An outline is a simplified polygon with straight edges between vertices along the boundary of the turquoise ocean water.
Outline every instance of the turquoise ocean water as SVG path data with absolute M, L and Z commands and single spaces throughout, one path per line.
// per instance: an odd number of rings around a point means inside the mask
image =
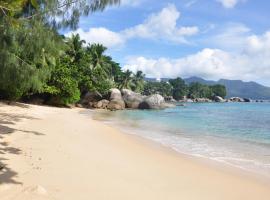
M 211 159 L 241 168 L 259 173 L 270 178 L 270 103 L 189 103 L 185 107 L 179 106 L 173 108 L 162 110 L 129 110 L 113 112 L 97 113 L 95 117 L 108 123 L 112 123 L 128 133 L 132 133 L 151 140 L 155 141 L 182 153 Z

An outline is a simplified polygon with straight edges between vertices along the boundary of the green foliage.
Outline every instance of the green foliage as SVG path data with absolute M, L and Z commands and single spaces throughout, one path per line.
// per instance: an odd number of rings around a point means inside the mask
M 143 94 L 146 95 L 159 94 L 163 96 L 172 96 L 172 89 L 173 89 L 171 85 L 171 84 L 161 81 L 163 82 L 148 82 L 145 84 Z
M 108 5 L 119 4 L 121 0 L 80 0 L 76 1 L 72 0 L 19 0 L 0 0 L 0 18 L 5 18 L 12 22 L 19 23 L 32 20 L 38 20 L 43 22 L 51 27 L 58 28 L 68 27 L 73 29 L 77 28 L 79 21 L 80 16 L 86 16 L 93 12 L 100 10 L 104 10 Z
M 114 87 L 114 82 L 106 77 L 106 75 L 102 69 L 100 68 L 95 68 L 92 70 L 91 79 L 93 83 L 93 88 L 90 90 L 98 92 L 103 95 L 104 95 L 108 94 L 109 90 L 113 87 Z
M 216 85 L 210 85 L 212 86 L 202 84 L 197 82 L 193 83 L 191 83 L 189 87 L 189 95 L 187 95 L 191 98 L 208 98 L 210 99 L 214 97 L 212 96 L 219 96 L 223 98 L 225 98 L 226 94 L 226 87 L 223 85 L 218 84 Z
M 65 39 L 66 48 L 64 53 L 59 61 L 60 69 L 69 70 L 69 73 L 63 70 L 63 76 L 59 76 L 59 66 L 53 70 L 52 77 L 46 89 L 46 93 L 50 93 L 54 101 L 58 100 L 60 105 L 65 102 L 74 103 L 77 98 L 70 98 L 75 95 L 63 87 L 64 91 L 58 86 L 61 85 L 63 81 L 72 80 L 76 81 L 77 88 L 80 92 L 81 95 L 83 95 L 89 91 L 101 93 L 99 94 L 103 95 L 107 95 L 110 89 L 121 85 L 125 86 L 131 84 L 135 89 L 143 87 L 141 82 L 144 77 L 141 72 L 138 73 L 135 80 L 132 72 L 130 70 L 127 75 L 127 73 L 123 73 L 118 63 L 114 62 L 111 57 L 104 54 L 106 50 L 104 46 L 99 44 L 95 44 L 84 46 L 85 42 L 80 39 L 79 35 L 73 35 L 69 38 Z M 57 100 L 56 96 L 61 96 Z M 75 84 L 70 84 L 74 87 Z M 63 92 L 65 95 L 62 95 Z
M 55 64 L 55 60 L 59 54 L 59 49 L 61 49 L 61 42 L 58 36 L 48 28 L 34 22 L 30 24 L 32 28 L 22 26 L 18 28 L 8 26 L 8 22 L 3 19 L 0 22 L 6 26 L 0 28 L 0 47 L 1 45 L 0 54 L 0 85 L 1 97 L 13 100 L 19 99 L 22 95 L 26 95 L 30 93 L 41 91 L 46 81 L 49 77 L 52 68 Z
M 93 70 L 96 70 L 100 78 L 101 77 L 103 79 L 108 79 L 110 74 L 111 68 L 110 61 L 107 56 L 104 56 L 104 54 L 107 49 L 107 48 L 100 44 L 93 44 L 87 47 L 87 52 L 90 56 L 90 61 L 92 65 Z
M 105 96 L 112 87 L 125 88 L 130 89 L 136 92 L 142 92 L 147 95 L 155 93 L 158 93 L 164 96 L 172 96 L 177 100 L 181 99 L 188 94 L 191 98 L 204 97 L 210 98 L 213 95 L 218 95 L 224 97 L 226 94 L 226 87 L 219 85 L 209 87 L 197 83 L 191 84 L 189 88 L 181 78 L 171 79 L 169 83 L 165 82 L 155 83 L 151 82 L 145 83 L 145 76 L 141 70 L 135 73 L 128 70 L 123 72 L 119 64 L 113 61 L 111 57 L 104 54 L 107 48 L 100 44 L 88 44 L 77 35 L 73 35 L 69 38 L 65 38 L 57 33 L 58 28 L 62 27 L 76 28 L 78 24 L 80 16 L 88 14 L 97 10 L 102 10 L 108 5 L 119 3 L 121 0 L 81 0 L 77 1 L 69 0 L 0 0 L 0 98 L 6 98 L 15 100 L 19 99 L 23 96 L 30 96 L 34 94 L 45 94 L 50 100 L 60 104 L 65 104 L 77 102 L 81 96 L 90 91 L 98 92 Z
M 136 91 L 141 91 L 144 83 L 143 78 L 143 74 L 140 72 L 134 75 L 132 72 L 123 73 L 118 63 L 114 62 L 111 57 L 105 55 L 106 47 L 99 44 L 93 44 L 85 47 L 85 41 L 81 40 L 79 35 L 74 35 L 70 38 L 66 39 L 58 35 L 57 30 L 61 27 L 77 28 L 80 16 L 88 14 L 97 10 L 102 10 L 108 5 L 117 4 L 121 0 L 81 0 L 77 1 L 69 0 L 0 0 L 0 75 L 0 98 L 6 98 L 14 100 L 20 99 L 23 96 L 30 96 L 34 94 L 45 94 L 52 100 L 57 101 L 61 104 L 72 103 L 77 101 L 80 95 L 90 91 L 97 91 L 102 94 L 107 94 L 112 87 L 123 87 L 130 88 Z
M 80 98 L 80 91 L 78 88 L 78 81 L 73 78 L 74 74 L 73 70 L 68 65 L 63 62 L 58 63 L 55 68 L 52 72 L 51 78 L 49 82 L 47 84 L 44 89 L 44 93 L 49 95 L 50 99 L 51 102 L 55 104 L 68 104 L 77 102 Z
M 79 22 L 80 16 L 86 16 L 96 11 L 103 10 L 108 6 L 110 5 L 119 4 L 121 0 L 81 0 L 77 1 L 71 0 L 65 0 L 64 2 L 61 0 L 42 0 L 38 1 L 41 2 L 38 11 L 37 9 L 37 13 L 40 12 L 45 13 L 48 23 L 58 28 L 68 27 L 74 29 L 78 28 L 78 24 Z
M 86 52 L 86 48 L 84 47 L 85 41 L 80 39 L 79 35 L 77 33 L 76 35 L 72 35 L 70 38 L 66 38 L 65 40 L 66 46 L 65 57 L 64 59 L 66 63 L 73 68 L 74 73 L 74 77 L 78 82 L 79 88 L 82 94 L 86 93 L 88 91 L 93 89 L 93 83 L 91 77 L 92 69 L 91 56 L 90 54 Z
M 123 73 L 119 63 L 117 63 L 111 60 L 111 57 L 110 60 L 111 65 L 110 78 L 111 76 L 116 85 L 120 85 L 121 84 L 121 80 Z
M 201 84 L 202 83 L 194 82 L 196 83 L 191 83 L 189 87 L 189 92 L 188 94 L 189 98 L 193 98 L 191 99 L 198 98 L 212 98 L 213 95 L 212 92 L 211 88 L 209 86 Z
M 210 86 L 199 83 L 197 82 L 189 84 L 191 85 L 186 85 L 185 81 L 179 77 L 175 79 L 170 79 L 169 82 L 148 82 L 145 84 L 143 94 L 146 95 L 159 94 L 163 96 L 172 96 L 176 100 L 180 100 L 184 98 L 186 96 L 193 99 L 198 98 L 207 98 L 211 99 L 214 96 L 220 96 L 224 98 L 226 95 L 226 87 L 222 85 L 216 85 Z
M 132 71 L 128 70 L 126 70 L 126 71 L 122 73 L 121 79 L 120 83 L 121 82 L 119 86 L 120 89 L 131 89 L 132 82 L 133 80 L 132 75 L 133 75 Z
M 210 86 L 211 91 L 212 89 L 212 94 L 216 96 L 221 96 L 219 97 L 225 98 L 227 94 L 226 89 L 227 88 L 223 85 L 218 84 L 216 85 Z
M 29 0 L 0 0 L 0 6 L 1 10 L 0 14 L 0 18 L 3 17 L 15 17 L 15 13 L 16 14 L 20 12 L 21 12 L 24 6 L 28 1 Z
M 144 80 L 145 76 L 142 71 L 137 71 L 133 76 L 131 88 L 134 91 L 140 93 L 142 92 L 144 88 L 145 82 Z
M 175 100 L 179 100 L 184 98 L 187 95 L 188 89 L 187 85 L 186 85 L 184 80 L 179 77 L 175 79 L 170 79 L 169 82 L 171 85 L 173 89 L 172 90 L 172 95 Z

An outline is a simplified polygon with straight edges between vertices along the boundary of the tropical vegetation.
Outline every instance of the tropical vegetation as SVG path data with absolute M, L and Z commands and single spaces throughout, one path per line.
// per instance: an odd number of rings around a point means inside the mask
M 77 27 L 80 15 L 86 15 L 97 10 L 103 10 L 108 4 L 119 3 L 119 0 L 83 0 L 77 1 L 67 0 L 63 1 L 51 0 L 0 0 L 0 61 L 0 98 L 15 100 L 28 96 L 39 94 L 45 96 L 47 100 L 51 98 L 58 99 L 62 103 L 75 102 L 79 98 L 81 93 L 91 89 L 105 91 L 113 84 L 107 77 L 110 64 L 115 66 L 111 68 L 121 68 L 108 57 L 103 54 L 106 48 L 101 45 L 89 45 L 84 48 L 85 42 L 77 35 L 68 39 L 58 34 L 58 29 L 65 27 L 72 29 Z
M 94 92 L 98 93 L 102 96 L 106 96 L 111 88 L 117 88 L 121 89 L 126 88 L 147 95 L 158 93 L 164 96 L 173 96 L 177 101 L 187 96 L 191 98 L 204 97 L 210 97 L 214 95 L 226 96 L 226 89 L 222 86 L 218 85 L 210 87 L 196 83 L 189 86 L 180 78 L 173 79 L 168 82 L 146 82 L 144 73 L 141 71 L 133 72 L 129 70 L 123 71 L 119 64 L 106 54 L 107 47 L 100 44 L 88 44 L 77 34 L 68 38 L 59 34 L 59 30 L 65 28 L 76 29 L 81 15 L 87 15 L 98 10 L 102 10 L 107 6 L 113 4 L 118 4 L 121 0 L 80 0 L 76 1 L 72 0 L 0 0 L 0 98 L 12 100 L 26 99 L 28 100 L 34 97 L 38 97 L 42 99 L 47 103 L 58 104 L 68 104 L 78 102 L 82 96 L 89 92 Z
M 157 82 L 149 81 L 145 84 L 143 94 L 148 95 L 156 93 L 160 94 L 163 96 L 170 96 L 174 98 L 176 100 L 181 100 L 185 98 L 189 98 L 193 99 L 198 98 L 207 98 L 211 99 L 215 96 L 219 96 L 223 98 L 225 98 L 226 94 L 226 87 L 222 85 L 218 84 L 214 85 L 207 85 L 196 82 L 190 84 L 186 84 L 184 80 L 182 78 L 178 77 L 177 78 L 166 81 Z

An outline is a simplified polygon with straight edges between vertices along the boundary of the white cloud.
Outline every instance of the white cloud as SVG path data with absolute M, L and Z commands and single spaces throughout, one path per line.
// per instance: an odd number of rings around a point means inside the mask
M 91 28 L 87 31 L 85 31 L 81 29 L 76 30 L 75 32 L 71 32 L 65 35 L 68 36 L 69 36 L 74 33 L 75 35 L 76 33 L 80 35 L 81 39 L 85 40 L 86 42 L 91 44 L 94 43 L 99 43 L 109 48 L 114 47 L 118 47 L 124 44 L 125 41 L 124 40 L 121 35 L 115 32 L 113 32 L 105 28 L 102 27 L 98 28 Z
M 141 70 L 145 72 L 147 76 L 152 77 L 160 78 L 165 77 L 175 77 L 179 76 L 183 77 L 187 77 L 196 75 L 201 77 L 215 79 L 219 76 L 222 74 L 222 76 L 229 77 L 232 75 L 231 73 L 229 62 L 232 59 L 228 53 L 218 49 L 204 49 L 197 53 L 183 58 L 175 59 L 162 58 L 156 59 L 147 59 L 143 57 L 131 58 L 127 61 L 127 63 L 124 67 L 125 69 L 129 69 L 133 71 Z
M 190 27 L 181 27 L 175 32 L 179 35 L 184 36 L 191 36 L 197 34 L 199 31 L 198 27 L 194 26 Z
M 206 38 L 202 38 L 202 44 L 208 46 L 214 46 L 215 48 L 219 48 L 229 50 L 238 50 L 243 47 L 243 46 L 246 41 L 246 37 L 250 35 L 251 34 L 251 30 L 246 26 L 242 24 L 238 23 L 229 23 L 224 25 L 223 25 L 221 29 L 217 28 L 216 29 L 214 35 L 208 34 L 207 33 Z
M 251 35 L 244 38 L 245 42 L 241 50 L 237 53 L 232 53 L 218 49 L 212 49 L 206 48 L 194 54 L 182 58 L 176 59 L 163 58 L 155 59 L 149 59 L 142 57 L 137 57 L 129 58 L 124 68 L 134 71 L 141 70 L 145 72 L 147 76 L 156 78 L 167 77 L 175 77 L 179 76 L 184 77 L 194 76 L 199 76 L 204 78 L 216 80 L 220 78 L 251 80 L 259 80 L 264 81 L 270 84 L 269 80 L 270 72 L 270 31 L 260 35 Z
M 238 3 L 246 1 L 244 0 L 216 0 L 219 2 L 226 8 L 234 8 Z
M 91 28 L 87 31 L 80 29 L 74 32 L 70 32 L 65 35 L 69 36 L 73 33 L 78 33 L 81 37 L 89 43 L 100 43 L 108 47 L 115 47 L 123 45 L 127 40 L 134 38 L 141 38 L 155 40 L 162 40 L 171 42 L 176 43 L 183 43 L 187 44 L 189 43 L 186 38 L 187 37 L 197 34 L 199 32 L 199 28 L 195 26 L 177 26 L 177 22 L 180 17 L 180 13 L 173 4 L 169 4 L 167 7 L 163 8 L 160 12 L 152 14 L 141 24 L 123 30 L 119 32 L 114 32 L 103 27 L 99 27 Z M 131 1 L 125 1 L 134 3 L 139 1 Z
M 247 42 L 245 48 L 245 50 L 246 52 L 251 54 L 254 53 L 258 54 L 259 53 L 264 55 L 265 56 L 269 56 L 270 58 L 270 31 L 269 31 L 264 34 L 260 36 L 256 35 L 252 35 L 248 37 L 247 38 Z
M 177 22 L 180 18 L 181 14 L 176 8 L 174 4 L 169 4 L 168 6 L 162 9 L 159 13 L 155 13 L 149 16 L 143 23 L 133 27 L 127 29 L 123 31 L 124 35 L 128 38 L 140 37 L 141 38 L 154 39 L 163 40 L 180 43 L 187 43 L 185 36 L 191 36 L 196 34 L 199 32 L 199 28 L 195 26 L 185 27 L 177 26 Z

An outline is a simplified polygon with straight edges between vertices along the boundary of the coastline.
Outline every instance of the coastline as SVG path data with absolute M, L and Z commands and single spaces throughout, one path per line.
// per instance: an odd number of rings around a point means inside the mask
M 24 107 L 0 105 L 0 131 L 6 134 L 0 134 L 1 141 L 0 146 L 2 154 L 0 160 L 5 166 L 4 171 L 0 171 L 0 199 L 16 199 L 20 200 L 27 199 L 112 199 L 182 199 L 268 199 L 270 195 L 270 184 L 237 170 L 228 170 L 191 157 L 179 154 L 170 149 L 137 136 L 125 134 L 113 127 L 92 119 L 88 115 L 80 114 L 85 109 L 70 109 L 28 105 Z
M 117 130 L 119 133 L 128 135 L 133 140 L 138 140 L 138 142 L 141 142 L 148 146 L 164 151 L 166 151 L 171 154 L 171 153 L 186 159 L 189 161 L 197 162 L 204 165 L 216 168 L 222 170 L 226 173 L 231 173 L 237 175 L 246 176 L 255 180 L 266 184 L 270 186 L 270 173 L 268 177 L 264 173 L 260 173 L 254 170 L 250 170 L 246 168 L 226 162 L 214 159 L 212 159 L 209 157 L 182 152 L 175 148 L 167 144 L 156 141 L 147 137 L 143 136 L 139 134 L 135 134 L 138 124 L 135 129 L 133 126 L 132 128 L 128 127 L 122 127 L 123 123 L 117 124 L 120 119 L 115 120 L 111 121 L 109 117 L 105 115 L 112 113 L 107 110 L 102 110 L 96 109 L 98 110 L 91 111 L 92 113 L 87 115 L 92 117 L 93 120 L 100 122 L 104 124 Z M 88 110 L 82 111 L 87 112 Z M 134 110 L 129 110 L 132 111 Z

